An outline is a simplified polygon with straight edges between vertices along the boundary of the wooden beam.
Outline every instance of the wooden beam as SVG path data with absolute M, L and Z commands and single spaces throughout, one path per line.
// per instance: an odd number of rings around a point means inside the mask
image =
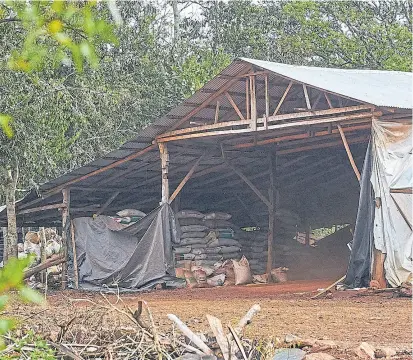
M 62 244 L 64 257 L 65 261 L 62 266 L 62 279 L 61 288 L 62 290 L 66 289 L 67 285 L 67 275 L 68 245 L 68 239 L 67 237 L 69 224 L 70 220 L 69 216 L 70 198 L 70 190 L 66 188 L 62 190 L 63 201 L 61 202 L 65 205 L 62 212 Z
M 328 104 L 331 109 L 334 108 L 329 97 L 325 91 L 324 94 L 326 100 Z
M 167 144 L 163 143 L 158 143 L 160 154 L 161 161 L 162 181 L 162 185 L 161 192 L 162 190 L 161 204 L 166 204 L 169 200 L 169 182 L 168 178 L 169 166 L 169 156 L 167 146 Z
M 413 194 L 413 189 L 408 187 L 407 188 L 395 189 L 390 189 L 390 193 L 398 193 L 409 194 Z
M 170 198 L 169 199 L 169 204 L 171 204 L 176 197 L 180 192 L 184 186 L 188 181 L 191 177 L 195 171 L 203 157 L 202 155 L 194 164 L 180 183 L 172 194 Z
M 315 110 L 318 104 L 321 99 L 322 95 L 323 97 L 323 92 L 320 92 L 313 104 L 312 107 L 313 110 Z
M 49 190 L 43 194 L 43 199 L 57 193 L 63 189 L 71 185 L 86 179 L 92 176 L 94 176 L 116 167 L 122 164 L 138 157 L 156 148 L 155 143 L 145 148 L 124 158 L 114 162 L 113 163 L 91 172 L 87 174 L 69 181 L 63 184 Z
M 288 149 L 282 150 L 280 150 L 276 153 L 279 155 L 285 155 L 293 153 L 306 151 L 330 147 L 334 147 L 338 146 L 342 143 L 341 139 L 340 141 L 335 141 L 323 143 L 312 145 L 305 146 L 297 148 Z M 348 143 L 357 143 L 368 142 L 370 138 L 370 136 L 360 136 L 360 137 L 348 139 Z
M 245 82 L 246 87 L 245 91 L 246 101 L 245 99 L 246 109 L 246 118 L 249 119 L 250 119 L 250 106 L 249 89 L 249 79 L 250 78 L 246 77 Z
M 307 88 L 305 84 L 303 84 L 303 90 L 305 98 L 307 109 L 311 110 L 311 105 L 308 93 Z
M 268 79 L 268 75 L 269 74 L 265 75 L 265 115 L 264 128 L 267 129 L 268 127 L 268 119 L 270 115 L 269 113 L 270 99 L 269 92 Z
M 278 122 L 286 120 L 294 120 L 312 117 L 332 115 L 336 115 L 336 114 L 353 112 L 365 110 L 372 110 L 372 105 L 356 105 L 358 106 L 353 106 L 341 108 L 337 108 L 322 110 L 310 111 L 298 113 L 293 113 L 277 115 L 274 115 L 268 118 L 268 122 Z M 170 137 L 174 135 L 179 135 L 202 131 L 209 130 L 213 130 L 228 127 L 242 126 L 250 124 L 250 120 L 236 120 L 232 121 L 228 121 L 215 124 L 205 125 L 182 129 L 175 130 L 166 132 L 157 136 L 156 139 L 159 143 L 164 138 Z M 264 119 L 262 118 L 257 119 L 257 123 L 262 124 L 264 123 Z
M 262 140 L 260 140 L 255 143 L 252 142 L 246 143 L 237 144 L 227 149 L 239 149 L 248 148 L 261 145 L 267 145 L 272 143 L 276 143 L 284 141 L 303 139 L 309 138 L 308 133 L 303 133 L 301 134 L 296 134 L 283 136 Z M 368 129 L 371 128 L 370 120 L 369 123 L 356 126 L 346 127 L 342 128 L 344 132 L 348 132 Z M 319 131 L 314 132 L 313 137 L 317 137 L 329 135 L 339 133 L 338 129 L 335 129 L 330 132 L 329 130 L 325 130 Z
M 75 238 L 75 232 L 73 220 L 71 220 L 70 225 L 71 225 L 70 229 L 72 246 L 73 254 L 73 258 L 74 276 L 74 280 L 75 288 L 78 289 L 79 287 L 79 275 L 78 271 L 77 254 Z
M 311 125 L 318 125 L 327 124 L 331 122 L 341 122 L 358 119 L 371 118 L 371 117 L 380 114 L 377 112 L 372 113 L 370 112 L 366 112 L 362 113 L 352 114 L 340 116 L 336 116 L 325 118 L 315 118 L 307 120 L 292 122 L 281 123 L 268 126 L 268 130 L 288 129 L 290 128 L 307 127 Z M 213 136 L 226 136 L 238 134 L 244 134 L 253 132 L 248 128 L 242 128 L 240 129 L 226 130 L 218 131 L 202 132 L 168 137 L 159 139 L 158 142 L 165 142 L 181 140 L 186 139 L 192 139 Z M 262 127 L 261 127 L 256 130 L 258 132 L 266 130 Z M 262 118 L 257 122 L 261 123 L 265 120 Z M 269 120 L 273 121 L 273 116 Z
M 251 121 L 250 125 L 251 131 L 256 131 L 257 129 L 257 114 L 256 97 L 256 93 L 255 76 L 250 76 L 250 91 L 251 111 Z
M 245 120 L 245 119 L 242 113 L 239 109 L 238 107 L 231 96 L 227 91 L 225 94 L 225 95 L 235 111 L 238 115 L 241 118 L 239 119 Z
M 58 204 L 54 204 L 37 207 L 19 211 L 18 210 L 17 215 L 21 215 L 31 213 L 37 212 L 54 209 L 61 209 L 65 207 L 66 206 L 64 203 L 60 203 Z
M 340 133 L 340 135 L 344 145 L 346 151 L 350 162 L 353 169 L 358 180 L 359 182 L 361 177 L 361 176 L 353 157 L 348 143 L 346 137 L 342 128 L 340 124 L 337 124 L 337 127 Z
M 216 103 L 215 115 L 214 119 L 214 123 L 218 123 L 219 119 L 219 117 L 220 103 L 218 99 Z
M 278 112 L 286 97 L 293 84 L 293 80 L 292 82 L 291 80 L 287 87 L 277 106 L 274 111 L 273 116 L 275 116 Z
M 271 206 L 271 203 L 270 202 L 261 192 L 242 172 L 229 163 L 228 162 L 228 166 L 245 182 L 253 191 L 267 206 L 267 207 Z
M 118 190 L 117 192 L 113 193 L 110 197 L 96 213 L 95 215 L 98 216 L 104 212 L 108 207 L 115 199 L 120 193 Z

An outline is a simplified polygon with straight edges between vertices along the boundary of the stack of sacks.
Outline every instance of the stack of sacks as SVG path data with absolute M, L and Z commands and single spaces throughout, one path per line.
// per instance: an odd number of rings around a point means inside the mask
M 264 231 L 251 231 L 249 232 L 243 231 L 238 234 L 242 247 L 242 253 L 249 261 L 250 268 L 253 274 L 262 274 L 266 271 L 267 255 L 267 240 L 268 234 Z
M 195 261 L 206 260 L 205 248 L 207 247 L 207 241 L 206 237 L 208 229 L 203 222 L 204 214 L 194 210 L 181 210 L 176 215 L 179 224 L 180 236 L 177 244 L 173 244 L 173 248 L 177 267 L 185 267 L 185 261 Z
M 145 213 L 139 210 L 133 209 L 125 209 L 116 213 L 117 217 L 112 217 L 113 221 L 114 220 L 125 227 L 135 223 L 147 215 Z
M 184 261 L 188 260 L 192 261 L 194 266 L 213 266 L 218 260 L 235 259 L 239 259 L 241 255 L 241 245 L 234 237 L 233 225 L 228 221 L 231 217 L 231 214 L 221 213 L 210 213 L 205 215 L 197 211 L 189 210 L 183 210 L 176 214 L 180 227 L 181 237 L 180 235 L 179 245 L 174 245 L 174 250 L 177 267 L 185 267 Z

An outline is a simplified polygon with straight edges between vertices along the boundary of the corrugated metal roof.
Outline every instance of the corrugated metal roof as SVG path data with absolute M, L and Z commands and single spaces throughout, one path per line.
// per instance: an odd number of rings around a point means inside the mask
M 299 66 L 245 58 L 240 58 L 242 60 L 285 77 L 328 91 L 378 106 L 403 108 L 408 109 L 413 109 L 412 88 L 412 73 L 396 71 L 345 69 L 325 68 L 319 67 Z

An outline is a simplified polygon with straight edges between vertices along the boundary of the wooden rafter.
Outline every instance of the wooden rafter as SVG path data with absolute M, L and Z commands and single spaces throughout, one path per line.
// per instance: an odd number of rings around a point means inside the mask
M 311 106 L 310 99 L 308 93 L 307 88 L 305 84 L 301 85 L 303 86 L 303 90 L 305 98 L 306 104 L 308 110 L 311 110 L 312 107 Z
M 293 80 L 292 82 L 291 80 L 287 87 L 285 91 L 278 104 L 273 113 L 273 116 L 275 116 L 278 112 L 286 97 L 293 84 Z
M 271 206 L 271 203 L 251 181 L 238 169 L 229 163 L 228 162 L 228 166 L 245 182 L 261 200 L 269 207 Z
M 345 135 L 343 129 L 340 124 L 337 124 L 337 126 L 347 154 L 352 167 L 358 180 L 359 182 L 361 177 L 361 176 L 353 157 L 347 140 Z
M 112 194 L 109 198 L 103 205 L 96 213 L 96 216 L 98 216 L 103 213 L 116 198 L 120 193 L 121 192 L 117 191 L 116 192 Z
M 172 203 L 173 201 L 180 192 L 185 185 L 191 177 L 195 171 L 203 157 L 202 155 L 195 163 L 188 172 L 174 191 L 169 199 L 169 203 Z
M 34 208 L 24 209 L 26 210 L 17 211 L 17 215 L 22 215 L 37 212 L 49 210 L 54 209 L 61 209 L 65 207 L 66 206 L 64 203 L 60 203 L 58 204 L 54 204 L 42 206 Z
M 218 99 L 216 103 L 215 115 L 214 119 L 214 123 L 218 123 L 219 119 L 219 117 L 220 103 Z
M 230 104 L 231 104 L 233 108 L 240 118 L 240 119 L 245 120 L 245 119 L 242 113 L 235 102 L 234 101 L 230 94 L 227 92 L 226 91 L 225 95 L 227 98 Z

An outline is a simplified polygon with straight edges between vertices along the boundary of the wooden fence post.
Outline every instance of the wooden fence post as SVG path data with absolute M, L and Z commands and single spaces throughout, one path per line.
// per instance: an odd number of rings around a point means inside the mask
M 164 204 L 169 202 L 169 181 L 168 177 L 169 165 L 169 155 L 166 143 L 159 142 L 161 143 L 158 143 L 160 154 L 161 161 L 162 179 L 162 193 L 161 204 Z
M 62 211 L 62 244 L 64 257 L 65 261 L 62 265 L 62 282 L 61 286 L 62 290 L 66 289 L 67 285 L 67 275 L 68 277 L 67 271 L 68 249 L 68 230 L 70 223 L 69 215 L 70 199 L 70 190 L 66 188 L 62 190 L 64 208 L 63 206 Z

